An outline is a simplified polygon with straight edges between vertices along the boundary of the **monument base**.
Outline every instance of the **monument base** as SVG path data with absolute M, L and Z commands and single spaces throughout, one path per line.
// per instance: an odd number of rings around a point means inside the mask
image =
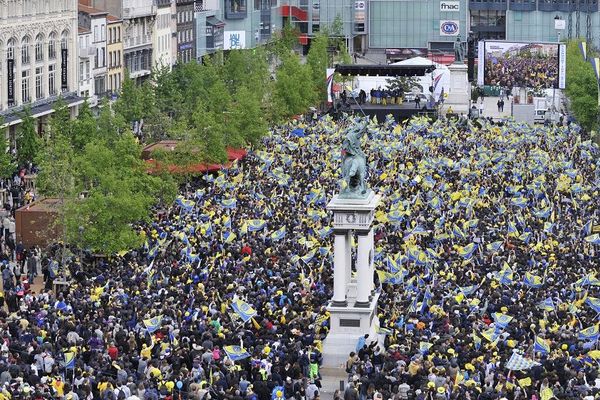
M 330 304 L 327 309 L 330 313 L 330 330 L 326 338 L 323 343 L 323 366 L 331 368 L 345 368 L 345 363 L 350 353 L 356 350 L 356 346 L 360 337 L 369 334 L 368 343 L 378 340 L 378 335 L 376 331 L 377 304 L 379 293 L 374 293 L 369 303 L 364 307 L 357 307 L 354 302 L 350 302 L 348 307 L 336 307 Z
M 463 64 L 452 64 L 448 66 L 450 73 L 450 87 L 448 91 L 448 96 L 444 103 L 445 107 L 451 106 L 454 112 L 458 114 L 463 113 L 467 113 L 468 111 L 470 96 L 469 92 L 468 71 L 468 67 Z

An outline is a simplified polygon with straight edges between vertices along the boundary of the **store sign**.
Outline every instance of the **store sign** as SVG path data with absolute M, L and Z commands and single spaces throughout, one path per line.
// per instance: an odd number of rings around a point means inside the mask
M 68 67 L 68 49 L 61 49 L 61 89 L 68 89 L 68 71 L 67 73 Z
M 224 50 L 239 49 L 246 49 L 245 31 L 224 31 Z
M 362 0 L 358 0 L 360 1 L 355 1 L 354 10 L 355 8 L 354 22 L 357 23 L 365 23 L 365 19 L 366 1 Z
M 14 103 L 14 59 L 8 59 L 7 62 L 7 70 L 8 68 L 7 77 L 7 87 L 8 91 L 7 96 L 9 104 L 10 103 Z
M 443 12 L 459 12 L 460 10 L 460 1 L 441 1 L 440 4 L 440 11 Z
M 446 20 L 444 21 L 440 21 L 440 35 L 445 36 L 457 36 L 459 33 L 459 21 L 455 20 Z

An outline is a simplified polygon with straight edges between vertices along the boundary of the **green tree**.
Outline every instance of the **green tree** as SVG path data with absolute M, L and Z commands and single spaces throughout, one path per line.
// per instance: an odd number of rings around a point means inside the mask
M 147 166 L 141 159 L 141 148 L 131 133 L 127 132 L 118 137 L 114 143 L 110 144 L 101 140 L 96 140 L 87 144 L 81 154 L 75 160 L 75 176 L 78 187 L 87 192 L 87 198 L 77 199 L 66 204 L 66 224 L 68 237 L 71 243 L 81 239 L 82 245 L 97 252 L 109 254 L 125 249 L 133 248 L 140 245 L 140 238 L 133 225 L 150 220 L 150 210 L 158 198 L 173 200 L 175 187 L 174 182 L 166 182 L 160 177 L 148 174 L 146 170 Z M 79 232 L 79 226 L 84 227 L 83 232 Z
M 98 123 L 90 109 L 89 104 L 86 99 L 79 109 L 78 117 L 73 122 L 71 141 L 75 149 L 82 150 L 88 142 L 98 137 Z
M 135 121 L 139 121 L 150 112 L 152 112 L 151 107 L 150 110 L 152 92 L 147 83 L 141 86 L 137 85 L 134 80 L 130 78 L 128 73 L 126 72 L 118 99 L 114 102 L 113 106 L 114 112 L 122 117 L 126 124 L 130 124 Z
M 4 124 L 4 118 L 0 116 L 0 136 L 0 178 L 8 178 L 12 177 L 16 170 L 17 165 L 16 164 L 13 156 L 10 151 L 10 147 L 7 138 L 7 129 L 3 128 Z
M 240 134 L 244 142 L 254 147 L 260 143 L 260 139 L 267 133 L 268 129 L 267 123 L 261 109 L 261 104 L 258 98 L 254 96 L 252 92 L 247 88 L 243 86 L 237 91 L 237 101 L 230 115 L 231 119 L 231 128 Z
M 223 122 L 223 114 L 213 110 L 203 103 L 199 101 L 197 108 L 192 117 L 193 127 L 191 134 L 192 136 L 190 142 L 187 146 L 193 149 L 197 149 L 199 153 L 199 157 L 201 161 L 223 163 L 227 161 L 227 155 L 224 137 L 225 128 Z
M 307 87 L 306 82 L 312 82 L 312 74 L 309 66 L 301 64 L 299 56 L 295 54 L 289 54 L 283 58 L 282 63 L 277 70 L 274 95 L 275 113 L 274 119 L 280 119 L 289 117 L 293 115 L 304 113 L 313 102 L 314 98 L 314 92 L 311 87 Z
M 31 115 L 31 109 L 26 107 L 21 116 L 22 122 L 19 128 L 16 141 L 17 149 L 17 160 L 20 165 L 24 165 L 35 160 L 41 145 L 40 144 L 40 138 L 38 135 L 36 128 L 36 120 Z
M 328 42 L 329 40 L 327 35 L 323 33 L 319 33 L 312 39 L 307 58 L 307 64 L 310 66 L 312 74 L 312 81 L 313 87 L 316 93 L 316 96 L 319 101 L 325 101 L 327 97 L 326 78 L 326 71 L 328 64 Z
M 598 129 L 598 114 L 600 110 L 598 106 L 598 88 L 596 78 L 591 64 L 583 59 L 578 47 L 578 41 L 570 41 L 567 45 L 566 92 L 569 99 L 570 108 L 579 124 L 587 130 Z M 593 53 L 589 52 L 587 57 L 593 57 Z

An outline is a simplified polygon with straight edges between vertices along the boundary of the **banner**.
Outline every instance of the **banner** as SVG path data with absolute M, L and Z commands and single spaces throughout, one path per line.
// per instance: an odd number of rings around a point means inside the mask
M 66 49 L 61 49 L 61 89 L 66 90 L 64 89 L 68 89 L 68 50 Z
M 327 81 L 327 98 L 328 103 L 332 103 L 333 102 L 332 93 L 333 85 L 333 81 L 335 69 L 331 68 L 326 69 Z
M 14 103 L 14 59 L 8 59 L 7 62 L 7 70 L 8 68 L 7 77 L 7 84 L 8 94 L 7 92 L 8 103 Z

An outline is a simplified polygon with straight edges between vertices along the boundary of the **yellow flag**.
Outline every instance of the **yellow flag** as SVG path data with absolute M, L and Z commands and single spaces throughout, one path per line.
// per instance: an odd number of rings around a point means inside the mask
M 545 388 L 545 389 L 541 391 L 540 396 L 541 396 L 541 400 L 549 400 L 554 397 L 554 396 L 553 392 L 551 388 Z
M 528 378 L 519 379 L 518 382 L 521 387 L 526 387 L 531 386 L 532 382 L 532 381 L 530 377 L 526 377 Z

